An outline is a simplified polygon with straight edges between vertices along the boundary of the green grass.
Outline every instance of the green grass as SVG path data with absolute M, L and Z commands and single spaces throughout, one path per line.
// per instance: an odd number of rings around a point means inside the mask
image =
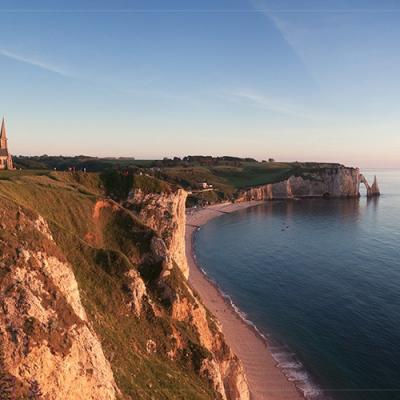
M 204 182 L 211 184 L 220 191 L 232 196 L 235 188 L 225 179 L 214 174 L 210 167 L 201 166 L 187 167 L 178 167 L 165 168 L 161 171 L 166 179 L 185 188 L 198 189 L 200 184 Z
M 37 170 L 31 169 L 33 170 L 4 170 L 0 171 L 0 180 L 10 180 L 21 177 L 22 176 L 49 176 L 51 172 L 50 170 Z
M 243 165 L 239 167 L 234 167 L 224 166 L 211 168 L 211 172 L 218 177 L 221 178 L 235 189 L 243 189 L 251 187 L 280 181 L 287 178 L 293 168 L 292 164 L 282 163 L 243 163 Z
M 198 204 L 202 205 L 206 204 L 210 204 L 233 199 L 238 190 L 242 190 L 253 186 L 257 186 L 280 181 L 288 178 L 294 171 L 294 165 L 287 163 L 248 163 L 242 162 L 240 166 L 226 165 L 215 166 L 173 167 L 163 169 L 162 173 L 165 179 L 189 190 L 194 190 L 193 194 L 189 197 L 187 203 L 188 207 Z M 197 192 L 202 182 L 206 182 L 213 187 L 214 191 Z
M 93 208 L 97 198 L 91 194 L 85 194 L 61 182 L 56 181 L 46 176 L 24 176 L 15 181 L 0 181 L 0 195 L 11 199 L 16 203 L 28 209 L 34 210 L 44 217 L 48 221 L 52 221 L 67 230 L 83 238 L 90 230 L 95 230 L 95 226 L 92 216 Z
M 133 173 L 132 171 L 122 172 L 115 170 L 104 171 L 100 176 L 100 179 L 107 195 L 116 200 L 121 201 L 126 199 L 132 189 L 139 189 L 145 193 L 160 193 L 164 192 L 167 193 L 171 191 L 170 185 L 166 182 L 150 175 Z

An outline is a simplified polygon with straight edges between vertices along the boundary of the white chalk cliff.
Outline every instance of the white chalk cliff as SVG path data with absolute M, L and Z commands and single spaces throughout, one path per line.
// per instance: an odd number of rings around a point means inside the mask
M 299 176 L 292 175 L 287 179 L 277 183 L 267 184 L 241 191 L 238 195 L 237 201 L 262 200 L 282 199 L 314 197 L 360 197 L 360 183 L 364 184 L 367 189 L 367 194 L 369 197 L 376 196 L 380 194 L 376 176 L 372 186 L 370 186 L 358 168 L 351 168 L 340 165 L 335 165 L 330 167 L 322 168 L 318 171 L 304 172 Z

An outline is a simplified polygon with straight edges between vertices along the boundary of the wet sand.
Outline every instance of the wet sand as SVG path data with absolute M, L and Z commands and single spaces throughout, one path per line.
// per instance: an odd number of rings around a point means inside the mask
M 231 305 L 220 293 L 214 284 L 207 279 L 196 264 L 192 246 L 193 234 L 198 228 L 210 220 L 226 213 L 230 213 L 262 203 L 262 202 L 251 201 L 242 203 L 226 203 L 211 206 L 194 211 L 188 210 L 187 215 L 185 240 L 186 244 L 186 252 L 190 271 L 189 280 L 193 287 L 197 290 L 205 304 L 220 322 L 227 342 L 243 363 L 250 389 L 252 400 L 300 400 L 304 398 L 292 382 L 289 382 L 281 370 L 276 366 L 276 362 L 273 358 L 264 339 L 248 324 L 243 321 Z

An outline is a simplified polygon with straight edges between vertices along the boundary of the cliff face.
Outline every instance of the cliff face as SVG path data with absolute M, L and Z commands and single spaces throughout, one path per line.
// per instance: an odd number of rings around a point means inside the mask
M 164 299 L 170 303 L 171 316 L 174 320 L 186 323 L 194 330 L 201 346 L 205 349 L 208 355 L 199 359 L 199 374 L 210 383 L 223 400 L 248 400 L 250 396 L 247 381 L 240 361 L 226 344 L 219 324 L 194 293 L 187 280 L 189 274 L 185 252 L 185 204 L 187 192 L 180 189 L 174 192 L 157 194 L 145 194 L 140 190 L 132 191 L 128 199 L 128 204 L 134 209 L 138 210 L 138 215 L 141 221 L 156 231 L 159 237 L 152 240 L 152 250 L 162 261 L 163 268 L 158 281 L 158 285 L 162 290 Z M 180 281 L 178 291 L 173 282 L 182 274 Z
M 10 378 L 8 388 L 14 399 L 32 395 L 39 389 L 45 399 L 115 399 L 118 392 L 110 365 L 105 356 L 100 342 L 88 321 L 85 310 L 82 305 L 77 283 L 71 267 L 64 259 L 51 234 L 47 224 L 42 218 L 25 212 L 9 203 L 7 212 L 3 211 L 5 205 L 3 199 L 2 216 L 2 228 L 7 234 L 0 242 L 1 266 L 0 307 L 1 368 Z
M 281 182 L 256 187 L 240 192 L 237 201 L 260 200 L 283 199 L 297 197 L 359 197 L 359 187 L 361 180 L 361 176 L 358 169 L 341 166 L 336 167 L 324 168 L 316 172 L 304 173 L 300 176 L 292 176 L 288 179 Z
M 189 272 L 186 258 L 184 241 L 185 233 L 185 206 L 187 195 L 185 190 L 180 189 L 166 193 L 146 193 L 139 189 L 130 192 L 127 203 L 134 207 L 134 209 L 139 210 L 138 217 L 149 227 L 154 230 L 164 243 L 171 262 L 175 262 L 182 272 L 187 279 Z M 170 268 L 172 264 L 170 263 L 166 268 Z

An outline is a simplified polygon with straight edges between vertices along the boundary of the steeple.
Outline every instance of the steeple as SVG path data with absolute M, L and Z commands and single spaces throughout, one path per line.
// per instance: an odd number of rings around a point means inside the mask
M 6 169 L 10 170 L 14 169 L 12 158 L 11 154 L 8 151 L 7 139 L 5 121 L 4 117 L 3 116 L 0 132 L 0 170 L 2 170 Z
M 7 149 L 7 138 L 6 131 L 5 120 L 4 116 L 3 116 L 0 133 L 0 149 Z

